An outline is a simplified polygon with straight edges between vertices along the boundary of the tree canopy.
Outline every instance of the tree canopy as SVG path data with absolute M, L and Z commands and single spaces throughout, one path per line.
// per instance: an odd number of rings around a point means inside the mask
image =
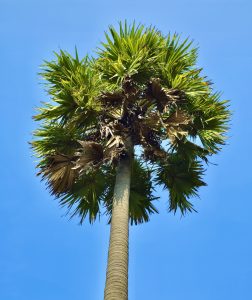
M 198 195 L 198 188 L 205 185 L 203 177 L 209 156 L 217 153 L 225 143 L 229 118 L 228 101 L 220 99 L 220 93 L 214 91 L 211 83 L 196 64 L 197 60 L 198 50 L 189 39 L 182 40 L 178 34 L 165 36 L 155 28 L 135 24 L 129 25 L 125 22 L 119 24 L 119 30 L 111 26 L 103 41 L 93 57 L 87 56 L 80 60 L 76 49 L 74 56 L 62 50 L 55 54 L 55 60 L 44 62 L 42 73 L 50 100 L 42 104 L 34 118 L 41 123 L 35 132 L 32 146 L 38 158 L 39 173 L 47 183 L 51 193 L 59 199 L 60 204 L 67 207 L 71 215 L 78 215 L 81 223 L 87 216 L 90 222 L 95 221 L 103 206 L 110 220 L 111 216 L 113 189 L 118 161 L 125 156 L 125 139 L 130 137 L 134 146 L 134 160 L 132 164 L 132 178 L 130 198 L 130 224 L 138 224 L 149 220 L 149 216 L 157 211 L 153 203 L 157 198 L 154 192 L 154 186 L 160 185 L 169 191 L 169 210 L 175 212 L 179 209 L 183 214 L 194 209 L 190 197 Z

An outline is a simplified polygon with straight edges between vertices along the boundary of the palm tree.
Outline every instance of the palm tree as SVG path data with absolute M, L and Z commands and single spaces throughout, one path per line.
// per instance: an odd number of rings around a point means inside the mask
M 197 195 L 199 187 L 206 185 L 202 179 L 209 156 L 218 152 L 225 143 L 225 135 L 228 128 L 229 113 L 227 101 L 220 101 L 220 93 L 213 92 L 212 85 L 202 73 L 202 69 L 196 66 L 197 50 L 188 39 L 181 41 L 177 34 L 165 36 L 153 27 L 130 25 L 119 23 L 119 31 L 111 26 L 106 34 L 106 40 L 97 51 L 95 57 L 79 59 L 77 49 L 74 57 L 66 52 L 55 53 L 56 58 L 52 61 L 46 61 L 43 66 L 42 76 L 47 82 L 46 87 L 52 101 L 43 104 L 34 118 L 41 123 L 35 133 L 32 145 L 39 159 L 39 173 L 46 181 L 52 195 L 58 198 L 60 204 L 67 207 L 72 216 L 79 215 L 81 224 L 87 216 L 91 224 L 102 212 L 108 215 L 108 219 L 111 229 L 105 292 L 105 300 L 128 300 L 128 240 L 129 222 L 136 225 L 148 221 L 151 214 L 158 212 L 153 203 L 158 198 L 153 195 L 155 185 L 160 185 L 169 191 L 169 210 L 175 212 L 179 209 L 183 213 L 195 211 L 189 197 Z

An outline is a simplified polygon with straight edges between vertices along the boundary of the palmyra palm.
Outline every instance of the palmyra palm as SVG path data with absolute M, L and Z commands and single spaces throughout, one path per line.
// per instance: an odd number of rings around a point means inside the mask
M 63 50 L 56 54 L 56 59 L 43 65 L 42 75 L 47 82 L 47 89 L 52 101 L 43 104 L 35 118 L 41 125 L 34 133 L 35 138 L 32 145 L 39 159 L 39 172 L 46 181 L 52 194 L 58 198 L 61 205 L 66 206 L 72 215 L 79 215 L 81 224 L 87 216 L 92 224 L 103 211 L 107 214 L 111 230 L 105 293 L 105 300 L 128 300 L 128 237 L 129 223 L 137 224 L 149 221 L 149 216 L 157 211 L 153 203 L 158 198 L 153 194 L 154 186 L 160 185 L 169 191 L 169 210 L 175 212 L 179 209 L 182 214 L 195 210 L 188 198 L 196 195 L 199 187 L 205 185 L 202 178 L 209 156 L 218 152 L 224 143 L 229 113 L 226 101 L 220 101 L 218 93 L 213 92 L 211 84 L 196 65 L 197 50 L 188 39 L 181 42 L 178 35 L 164 36 L 154 28 L 119 23 L 119 30 L 110 27 L 105 41 L 98 50 L 94 58 L 86 57 L 80 61 L 76 50 L 75 58 Z

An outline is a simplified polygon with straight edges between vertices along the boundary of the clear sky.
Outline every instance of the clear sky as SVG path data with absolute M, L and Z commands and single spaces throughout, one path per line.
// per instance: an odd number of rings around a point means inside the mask
M 0 59 L 1 63 L 0 82 L 1 115 L 0 120 L 1 135 L 0 210 L 0 300 L 98 300 L 103 298 L 109 231 L 105 216 L 92 226 L 86 223 L 82 226 L 78 226 L 78 219 L 67 220 L 65 213 L 49 195 L 44 186 L 35 175 L 35 164 L 27 142 L 31 139 L 31 133 L 36 125 L 31 118 L 39 102 L 48 100 L 37 74 L 43 59 L 51 59 L 53 50 L 64 49 L 72 53 L 76 44 L 81 56 L 92 52 L 103 38 L 103 33 L 110 24 L 116 25 L 119 20 L 135 20 L 148 25 L 153 24 L 164 33 L 175 32 L 191 37 L 200 48 L 198 65 L 204 67 L 204 73 L 215 82 L 214 88 L 223 92 L 223 98 L 230 99 L 233 113 L 229 143 L 218 156 L 211 159 L 218 166 L 211 165 L 205 177 L 209 185 L 200 190 L 201 199 L 193 199 L 198 213 L 182 217 L 167 213 L 168 194 L 158 190 L 161 197 L 159 208 L 161 213 L 152 217 L 148 224 L 130 227 L 129 300 L 178 300 L 191 299 L 195 300 L 252 299 L 251 279 L 252 275 L 252 264 L 251 257 L 252 243 L 251 150 L 251 88 L 252 38 L 252 2 L 248 0 L 180 0 L 176 1 L 158 0 L 123 1 L 47 0 L 0 0 Z

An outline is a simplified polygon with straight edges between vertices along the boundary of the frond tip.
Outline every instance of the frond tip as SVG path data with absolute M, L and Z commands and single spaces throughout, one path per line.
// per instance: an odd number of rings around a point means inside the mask
M 60 204 L 68 209 L 68 213 L 71 217 L 78 216 L 80 220 L 80 224 L 82 224 L 87 216 L 90 223 L 93 223 L 100 214 L 101 206 L 101 201 L 105 198 L 107 188 L 104 179 L 105 176 L 108 176 L 107 172 L 101 169 L 96 171 L 83 174 L 72 186 L 71 190 L 63 195 L 60 200 Z
M 46 163 L 41 169 L 38 175 L 42 175 L 42 179 L 46 180 L 51 193 L 58 197 L 59 196 L 70 190 L 77 176 L 77 172 L 73 169 L 74 165 L 71 157 L 60 154 L 56 154 L 58 155 L 49 156 Z
M 190 212 L 195 211 L 192 204 L 188 201 L 189 197 L 198 196 L 198 188 L 207 184 L 201 180 L 204 173 L 204 170 L 201 163 L 198 161 L 189 162 L 182 159 L 179 156 L 175 155 L 169 158 L 165 164 L 160 165 L 157 171 L 157 175 L 155 180 L 157 184 L 162 185 L 169 191 L 169 210 L 176 212 L 179 207 L 182 214 L 186 213 L 188 211 Z

